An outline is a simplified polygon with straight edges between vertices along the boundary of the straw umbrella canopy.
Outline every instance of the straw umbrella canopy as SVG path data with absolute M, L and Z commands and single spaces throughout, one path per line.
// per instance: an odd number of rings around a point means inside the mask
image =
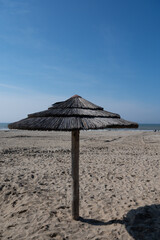
M 94 104 L 88 101 L 77 95 L 75 95 L 65 101 L 55 103 L 47 110 L 27 115 L 28 117 L 17 122 L 12 123 L 7 126 L 11 129 L 38 130 L 49 131 L 49 130 L 64 131 L 72 131 L 72 193 L 72 215 L 73 219 L 78 220 L 79 216 L 79 131 L 82 130 L 96 129 L 117 128 L 137 128 L 138 124 L 133 122 L 127 121 L 121 118 L 119 114 L 113 113 L 106 111 L 101 107 Z

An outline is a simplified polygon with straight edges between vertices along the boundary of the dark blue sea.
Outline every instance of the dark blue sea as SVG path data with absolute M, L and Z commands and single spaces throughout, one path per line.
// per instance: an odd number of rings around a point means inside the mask
M 139 124 L 139 126 L 138 130 L 160 130 L 160 124 Z
M 147 131 L 151 130 L 149 131 L 154 130 L 152 131 L 156 130 L 160 130 L 160 124 L 139 124 L 139 128 L 136 130 L 149 130 Z M 8 123 L 0 123 L 0 130 L 9 130 L 8 127 Z
M 8 130 L 8 123 L 0 123 L 0 130 Z

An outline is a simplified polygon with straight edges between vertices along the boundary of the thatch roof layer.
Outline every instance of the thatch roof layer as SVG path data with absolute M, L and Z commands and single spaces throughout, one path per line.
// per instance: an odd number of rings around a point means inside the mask
M 61 102 L 56 102 L 58 103 L 53 104 L 51 108 L 57 108 L 62 109 L 75 108 L 86 109 L 103 110 L 103 108 L 92 103 L 88 101 L 77 95 L 74 95 L 74 96 L 65 101 Z
M 28 115 L 29 118 L 38 117 L 62 117 L 60 116 L 67 117 L 77 116 L 90 117 L 94 117 L 92 116 L 99 117 L 116 118 L 120 118 L 120 115 L 113 113 L 102 110 L 93 110 L 89 109 L 73 108 L 62 109 L 58 108 L 53 109 L 49 108 L 48 110 L 31 114 Z
M 76 95 L 63 102 L 59 102 L 52 105 L 52 107 L 45 111 L 40 112 L 31 114 L 28 115 L 28 118 L 19 121 L 11 124 L 10 123 L 8 127 L 11 129 L 44 130 L 70 131 L 75 130 L 102 129 L 107 128 L 137 128 L 139 124 L 130 122 L 120 118 L 120 115 L 113 113 L 102 110 L 104 109 L 84 99 L 77 95 Z
M 135 128 L 135 124 L 130 122 L 123 119 L 113 118 L 93 118 L 70 117 L 42 117 L 37 117 L 35 118 L 27 118 L 9 125 L 10 128 L 29 130 L 56 130 L 67 131 L 79 129 L 80 130 L 98 129 L 111 128 Z

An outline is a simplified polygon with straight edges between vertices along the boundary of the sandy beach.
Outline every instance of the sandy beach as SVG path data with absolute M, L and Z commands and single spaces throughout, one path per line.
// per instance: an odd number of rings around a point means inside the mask
M 0 239 L 5 240 L 9 239 L 14 240 L 48 240 L 53 239 L 62 240 L 66 239 L 73 240 L 78 239 L 83 240 L 87 239 L 102 240 L 160 240 L 160 133 L 160 132 L 144 131 L 80 131 L 80 221 L 72 221 L 71 214 L 71 132 L 51 132 L 25 131 L 13 130 L 11 131 L 0 131 Z

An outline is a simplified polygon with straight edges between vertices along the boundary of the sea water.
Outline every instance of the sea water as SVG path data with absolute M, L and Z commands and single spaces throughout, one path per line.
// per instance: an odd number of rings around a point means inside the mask
M 8 130 L 8 124 L 10 123 L 0 123 L 0 130 Z
M 160 124 L 139 124 L 139 126 L 138 130 L 154 130 L 152 131 L 156 130 L 160 131 Z

